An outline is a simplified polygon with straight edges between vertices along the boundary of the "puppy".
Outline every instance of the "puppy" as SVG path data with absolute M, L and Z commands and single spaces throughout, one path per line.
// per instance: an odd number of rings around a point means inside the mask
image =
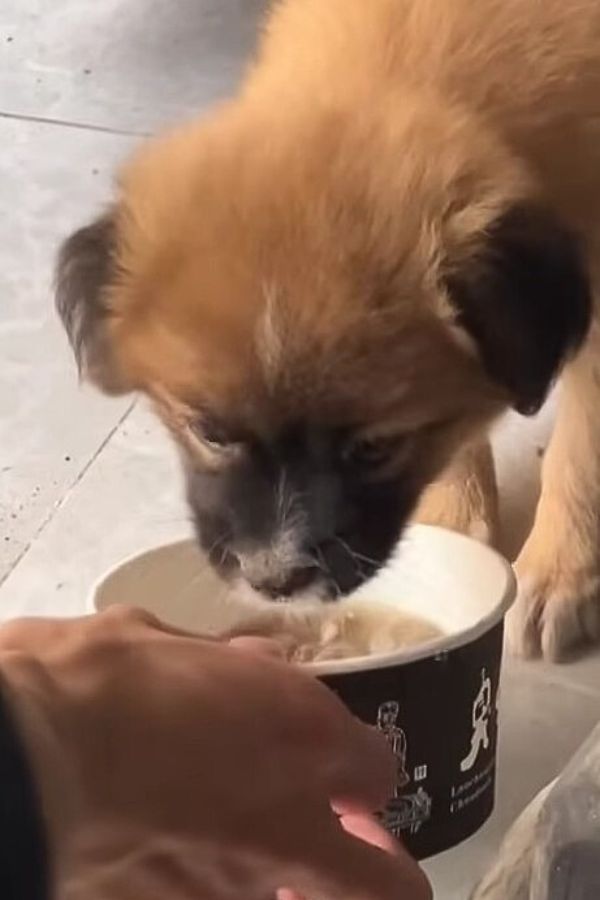
M 558 422 L 544 465 L 542 494 L 534 527 L 517 564 L 521 594 L 509 628 L 515 650 L 557 658 L 574 643 L 600 633 L 600 373 L 594 307 L 600 213 L 600 3 L 596 0 L 369 0 L 281 0 L 269 13 L 257 56 L 238 95 L 204 120 L 147 143 L 121 171 L 113 204 L 99 220 L 68 238 L 59 257 L 57 303 L 83 373 L 107 392 L 141 391 L 149 396 L 180 447 L 199 540 L 217 567 L 271 597 L 295 598 L 309 591 L 328 599 L 349 592 L 383 565 L 420 500 L 419 517 L 490 539 L 495 521 L 495 488 L 486 430 L 508 406 L 528 415 L 539 409 L 555 376 L 564 370 Z

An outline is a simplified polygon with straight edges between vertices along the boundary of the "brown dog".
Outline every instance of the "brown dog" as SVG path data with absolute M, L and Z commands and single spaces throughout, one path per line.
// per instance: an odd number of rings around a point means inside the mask
M 204 121 L 145 145 L 121 174 L 115 204 L 102 219 L 71 237 L 63 248 L 58 271 L 58 304 L 84 373 L 108 391 L 142 390 L 151 397 L 182 449 L 199 537 L 217 565 L 275 598 L 318 588 L 325 597 L 348 592 L 384 562 L 427 485 L 421 516 L 489 539 L 495 522 L 495 487 L 485 429 L 508 405 L 528 414 L 539 408 L 553 379 L 566 362 L 558 424 L 545 460 L 543 492 L 534 528 L 518 563 L 522 592 L 509 629 L 515 649 L 555 657 L 580 638 L 597 638 L 600 628 L 600 395 L 596 329 L 591 323 L 595 247 L 600 225 L 600 0 L 282 0 L 271 12 L 256 61 L 238 97 Z

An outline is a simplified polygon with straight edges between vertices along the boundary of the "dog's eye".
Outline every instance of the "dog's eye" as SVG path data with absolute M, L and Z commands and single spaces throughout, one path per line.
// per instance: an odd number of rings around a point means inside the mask
M 189 428 L 194 437 L 207 447 L 217 452 L 223 452 L 238 446 L 241 442 L 217 423 L 203 418 L 192 421 L 189 425 Z
M 374 469 L 385 465 L 393 455 L 395 448 L 395 442 L 388 438 L 373 438 L 357 437 L 347 442 L 343 450 L 343 457 L 346 462 L 366 468 Z

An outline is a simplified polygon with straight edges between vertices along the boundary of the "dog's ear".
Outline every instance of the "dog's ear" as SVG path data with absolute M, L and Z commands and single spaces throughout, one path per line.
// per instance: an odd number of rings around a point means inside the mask
M 576 237 L 548 210 L 532 205 L 519 205 L 511 208 L 493 222 L 486 231 L 479 249 L 472 258 L 449 267 L 444 277 L 444 282 L 459 325 L 475 340 L 487 373 L 508 391 L 515 409 L 524 414 L 532 414 L 540 408 L 554 379 L 565 361 L 579 348 L 588 331 L 591 315 L 591 295 L 584 255 Z
M 131 389 L 123 380 L 114 358 L 107 326 L 111 313 L 108 303 L 108 289 L 115 276 L 116 264 L 116 230 L 113 212 L 108 212 L 91 224 L 77 231 L 66 240 L 60 249 L 56 271 L 56 306 L 68 335 L 81 375 L 94 383 L 107 393 L 114 394 L 126 393 Z

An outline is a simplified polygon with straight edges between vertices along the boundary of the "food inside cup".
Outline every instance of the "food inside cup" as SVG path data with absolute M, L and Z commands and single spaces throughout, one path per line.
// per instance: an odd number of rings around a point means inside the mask
M 442 636 L 442 630 L 427 620 L 408 613 L 391 605 L 361 598 L 328 605 L 277 606 L 257 613 L 251 620 L 227 632 L 227 637 L 256 636 L 267 637 L 281 645 L 288 660 L 297 663 L 308 663 L 388 654 L 405 648 L 427 643 Z

